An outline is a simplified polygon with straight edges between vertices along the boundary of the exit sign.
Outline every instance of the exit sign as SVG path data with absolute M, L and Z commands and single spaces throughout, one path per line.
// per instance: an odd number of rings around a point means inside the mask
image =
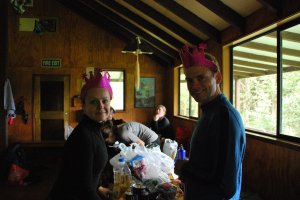
M 44 68 L 60 68 L 61 66 L 61 59 L 42 59 L 41 62 L 41 67 Z

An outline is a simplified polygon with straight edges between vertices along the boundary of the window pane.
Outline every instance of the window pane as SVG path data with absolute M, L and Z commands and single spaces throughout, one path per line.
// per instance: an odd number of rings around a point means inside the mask
M 198 104 L 190 95 L 187 86 L 184 73 L 183 68 L 180 68 L 179 71 L 179 76 L 180 82 L 179 87 L 179 115 L 189 117 L 193 117 L 198 118 Z
M 190 95 L 191 103 L 191 115 L 190 113 L 191 117 L 199 118 L 198 117 L 198 102 L 195 101 L 194 98 L 193 99 Z
M 300 25 L 297 25 L 281 32 L 282 40 L 282 64 L 283 68 L 282 81 L 282 134 L 296 137 L 300 137 L 300 95 L 299 91 L 300 85 L 300 49 Z
M 234 86 L 233 90 L 235 93 L 234 98 L 235 96 L 234 104 L 241 114 L 246 128 L 251 129 L 258 130 L 266 133 L 276 135 L 277 97 L 277 52 L 276 47 L 277 45 L 276 32 L 273 32 L 242 44 L 233 48 L 233 73 L 234 81 L 233 79 Z
M 113 98 L 111 102 L 111 106 L 116 110 L 125 110 L 124 105 L 124 72 L 122 71 L 109 71 L 108 69 L 108 71 L 110 75 L 111 85 L 113 92 Z
M 185 77 L 183 70 L 183 68 L 178 69 L 180 70 L 179 77 L 180 81 L 179 86 L 179 115 L 180 115 L 184 116 L 189 117 L 189 93 L 188 91 L 186 82 Z

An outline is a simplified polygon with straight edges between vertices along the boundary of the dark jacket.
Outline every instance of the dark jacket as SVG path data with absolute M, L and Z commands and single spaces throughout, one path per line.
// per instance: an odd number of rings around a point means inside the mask
M 158 134 L 160 137 L 169 138 L 173 140 L 175 139 L 175 135 L 172 131 L 172 129 L 169 120 L 165 117 L 163 117 L 156 121 L 152 120 L 150 124 L 149 128 Z
M 64 147 L 62 167 L 57 179 L 50 194 L 51 199 L 56 200 L 99 200 L 101 199 L 97 192 L 101 173 L 107 162 L 108 158 L 106 146 L 101 132 L 100 131 L 100 124 L 90 119 L 86 116 L 83 116 L 83 118 L 73 131 L 65 143 Z

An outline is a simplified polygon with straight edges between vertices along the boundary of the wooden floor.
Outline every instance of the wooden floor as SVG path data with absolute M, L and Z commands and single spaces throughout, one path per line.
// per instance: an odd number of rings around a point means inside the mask
M 26 164 L 30 174 L 29 176 L 28 185 L 24 186 L 10 186 L 3 182 L 0 185 L 0 199 L 3 200 L 47 200 L 51 189 L 54 182 L 56 180 L 61 161 L 62 145 L 57 146 L 53 145 L 49 146 L 41 145 L 22 145 L 25 150 L 27 160 Z
M 59 164 L 58 162 L 56 163 L 38 163 L 31 171 L 32 175 L 31 182 L 26 186 L 10 186 L 6 184 L 1 184 L 0 187 L 0 199 L 3 200 L 47 200 L 51 188 L 57 176 L 58 168 Z

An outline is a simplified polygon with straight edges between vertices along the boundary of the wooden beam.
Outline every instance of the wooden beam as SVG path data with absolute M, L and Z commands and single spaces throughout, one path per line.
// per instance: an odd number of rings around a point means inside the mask
M 284 41 L 288 41 L 300 43 L 300 34 L 292 32 L 284 31 L 282 31 L 281 34 L 282 38 Z M 277 33 L 275 32 L 273 32 L 267 35 L 265 35 L 265 37 L 276 38 L 277 38 Z
M 247 61 L 235 59 L 233 61 L 234 66 L 235 65 L 239 65 L 251 68 L 260 69 L 272 71 L 277 71 L 277 67 L 275 66 L 266 64 L 258 63 Z
M 233 59 L 235 59 L 235 57 L 239 57 L 249 59 L 261 61 L 275 63 L 273 64 L 277 64 L 277 58 L 261 55 L 249 53 L 239 51 L 235 50 L 233 52 Z M 289 60 L 287 59 L 282 59 L 282 64 L 285 65 L 291 66 L 300 67 L 300 61 Z
M 233 68 L 234 72 L 237 71 L 251 73 L 259 75 L 267 75 L 268 73 L 268 71 L 266 70 L 261 70 L 247 67 L 241 66 L 234 66 Z
M 159 23 L 185 40 L 189 43 L 195 45 L 196 45 L 203 41 L 202 40 L 190 32 L 180 26 L 179 25 L 163 15 L 145 3 L 141 1 L 124 0 L 125 2 L 133 7 L 138 10 L 139 10 L 145 14 Z
M 270 12 L 276 13 L 280 16 L 282 12 L 282 8 L 280 0 L 258 0 L 263 6 L 267 8 L 267 10 L 272 11 Z
M 80 2 L 75 0 L 56 0 L 59 2 L 76 12 L 83 17 L 95 24 L 102 27 L 110 32 L 114 34 L 122 40 L 127 43 L 129 43 L 132 39 L 136 37 L 137 35 L 121 26 L 113 21 L 107 19 L 98 13 L 99 11 L 92 10 L 88 7 L 84 5 Z M 146 56 L 150 56 L 159 63 L 163 65 L 171 66 L 173 63 L 174 58 L 171 56 L 166 52 L 158 48 L 151 45 L 154 52 L 154 54 Z M 178 54 L 174 51 L 174 55 Z
M 221 35 L 219 31 L 214 27 L 209 24 L 205 21 L 200 18 L 196 15 L 192 13 L 191 12 L 180 5 L 173 0 L 153 0 L 170 11 L 179 17 L 183 20 L 192 25 L 198 29 L 206 35 L 212 40 L 218 43 L 222 42 L 221 41 Z
M 245 19 L 232 9 L 224 4 L 222 1 L 218 0 L 196 0 L 200 3 L 213 12 L 217 15 L 219 16 L 230 24 L 238 28 L 242 31 L 244 31 L 245 23 Z
M 4 152 L 8 145 L 8 133 L 6 119 L 6 111 L 5 111 L 3 106 L 4 104 L 4 100 L 2 95 L 4 94 L 4 84 L 7 77 L 8 63 L 8 1 L 1 1 L 0 4 L 0 75 L 1 87 L 0 91 L 1 95 L 0 104 L 1 104 L 0 113 L 0 153 Z
M 175 50 L 180 49 L 183 45 L 183 43 L 182 43 L 173 37 L 152 24 L 138 15 L 132 12 L 114 1 L 108 0 L 96 0 L 96 1 L 99 5 L 100 6 L 106 6 L 115 11 L 115 13 L 119 15 L 125 19 L 130 23 L 134 24 L 134 25 L 138 24 L 140 27 L 140 29 L 145 29 L 145 32 L 149 32 L 154 37 L 156 37 L 164 42 L 169 46 L 172 48 L 177 49 Z M 91 0 L 87 0 L 85 1 L 90 3 L 89 4 L 94 6 L 95 1 Z M 111 14 L 110 16 L 109 13 L 106 13 L 106 17 L 107 16 L 111 18 Z
M 241 45 L 239 46 L 244 47 L 245 47 L 256 50 L 260 50 L 275 53 L 277 53 L 277 48 L 276 46 L 264 44 L 256 42 L 248 42 Z M 284 48 L 282 48 L 282 52 L 283 54 L 292 56 L 299 57 L 300 53 L 300 51 L 299 50 Z

